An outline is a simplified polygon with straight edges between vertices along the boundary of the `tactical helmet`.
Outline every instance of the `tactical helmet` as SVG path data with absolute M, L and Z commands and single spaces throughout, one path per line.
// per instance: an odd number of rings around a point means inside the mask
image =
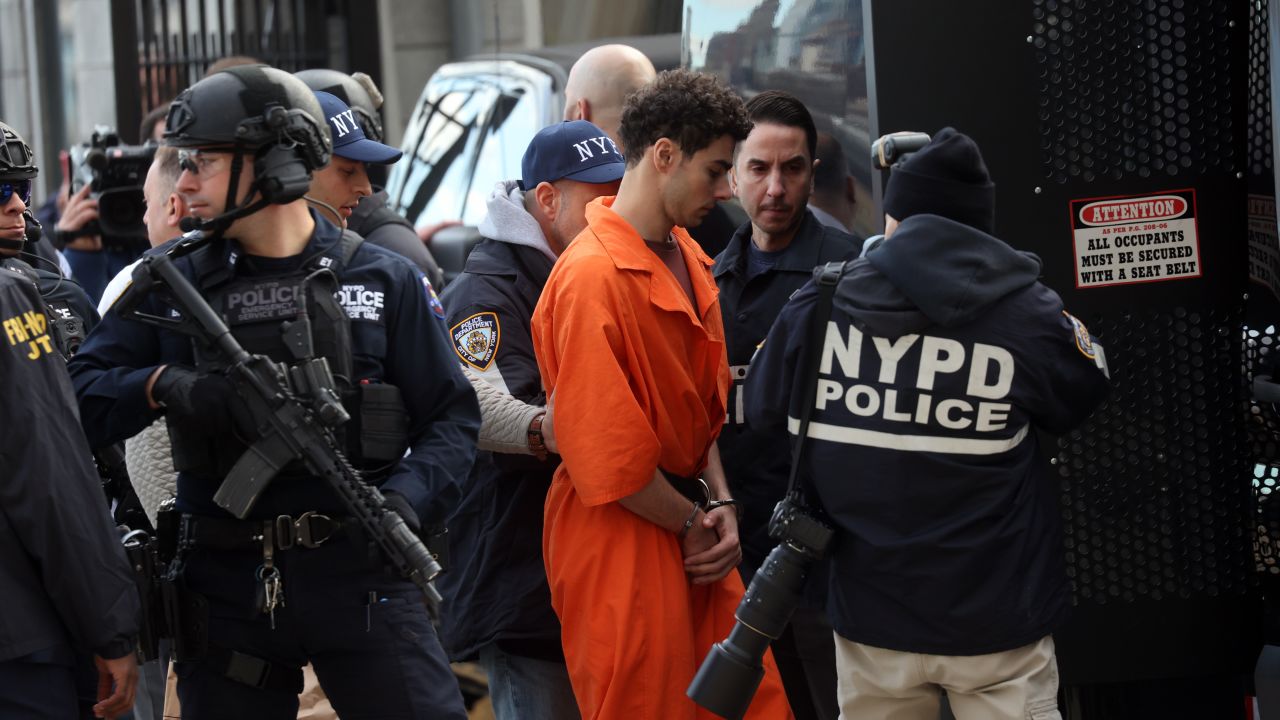
M 169 106 L 163 143 L 178 148 L 224 148 L 234 151 L 227 193 L 226 210 L 220 218 L 220 226 L 270 204 L 286 204 L 303 197 L 311 185 L 311 173 L 329 163 L 332 147 L 330 131 L 315 94 L 302 82 L 285 71 L 263 65 L 236 66 L 211 75 L 181 92 Z M 255 176 L 251 192 L 241 207 L 235 207 L 235 195 L 245 153 L 253 156 Z M 258 201 L 249 202 L 256 194 Z
M 308 87 L 285 71 L 263 65 L 250 65 L 230 68 L 203 79 L 180 93 L 171 104 L 166 120 L 163 143 L 178 148 L 233 146 L 240 150 L 257 151 L 272 145 L 288 145 L 295 149 L 308 170 L 317 170 L 328 163 L 332 145 L 328 127 L 318 102 Z
M 368 138 L 379 142 L 383 141 L 383 130 L 379 115 L 379 110 L 383 103 L 383 97 L 371 78 L 367 74 L 359 72 L 349 75 L 333 69 L 307 69 L 294 74 L 314 91 L 323 91 L 333 94 L 354 110 L 364 133 Z
M 19 134 L 9 126 L 0 121 L 0 138 L 2 142 L 0 146 L 0 179 L 11 180 L 27 179 L 36 177 L 38 171 L 32 151 Z

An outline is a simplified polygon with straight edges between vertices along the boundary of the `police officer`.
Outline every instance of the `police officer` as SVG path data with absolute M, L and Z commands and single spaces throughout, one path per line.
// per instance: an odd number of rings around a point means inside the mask
M 1057 672 L 1051 633 L 1064 621 L 1072 600 L 1064 567 L 1058 502 L 1039 449 L 1038 430 L 1062 434 L 1082 422 L 1109 390 L 1100 349 L 1053 291 L 1038 282 L 1040 260 L 993 237 L 994 189 L 976 143 L 948 127 L 893 171 L 885 193 L 886 241 L 845 266 L 828 323 L 809 347 L 819 368 L 802 476 L 808 476 L 837 533 L 832 543 L 829 614 L 835 628 L 841 716 L 936 719 L 943 686 L 957 719 L 1057 718 Z M 819 295 L 811 282 L 784 308 L 750 370 L 745 387 L 747 420 L 760 431 L 799 433 L 803 390 L 787 379 L 805 375 L 800 363 Z
M 35 287 L 41 298 L 50 336 L 63 359 L 73 356 L 100 318 L 85 290 L 79 284 L 62 275 L 61 268 L 37 252 L 35 246 L 41 245 L 41 229 L 26 207 L 38 169 L 33 154 L 20 136 L 10 127 L 0 122 L 0 132 L 4 138 L 3 149 L 0 153 L 0 183 L 7 184 L 8 192 L 21 200 L 22 210 L 15 203 L 1 204 L 0 233 L 0 266 L 19 274 Z M 96 457 L 107 498 L 116 501 L 116 518 L 118 522 L 136 528 L 145 528 L 147 523 L 136 495 L 129 483 L 122 450 L 118 444 L 97 448 Z
M 742 575 L 747 583 L 773 547 L 767 527 L 774 505 L 784 496 L 791 462 L 786 439 L 782 434 L 753 432 L 744 422 L 741 389 L 751 358 L 789 297 L 809 279 L 815 266 L 845 258 L 858 247 L 854 236 L 823 225 L 806 206 L 814 184 L 816 128 L 808 109 L 795 97 L 780 91 L 765 91 L 753 97 L 745 106 L 754 128 L 737 149 L 729 183 L 750 220 L 739 228 L 717 260 L 713 271 L 719 290 L 732 383 L 727 419 L 717 442 L 731 492 L 742 504 L 743 516 L 739 527 L 743 548 Z M 832 631 L 823 613 L 820 580 L 815 580 L 810 598 L 797 609 L 783 635 L 772 645 L 794 714 L 801 720 L 837 717 Z
M 4 481 L 0 489 L 0 583 L 4 596 L 4 622 L 0 624 L 0 718 L 79 718 L 74 667 L 79 651 L 93 651 L 101 679 L 93 711 L 99 718 L 124 712 L 132 705 L 138 669 L 133 654 L 139 604 L 134 582 L 102 495 L 77 416 L 70 385 L 44 315 L 44 303 L 25 277 L 0 268 L 0 397 L 0 423 L 10 429 L 0 453 L 4 459 Z M 7 223 L 26 206 L 8 179 L 0 181 L 0 203 Z
M 4 138 L 0 153 L 0 183 L 6 184 L 8 195 L 16 195 L 21 203 L 0 203 L 4 216 L 0 223 L 0 266 L 20 274 L 37 287 L 50 322 L 51 334 L 64 357 L 74 354 L 99 317 L 86 293 L 78 284 L 63 276 L 59 268 L 37 254 L 32 244 L 40 240 L 40 231 L 27 208 L 38 169 L 34 156 L 20 135 L 10 127 L 0 121 L 0 135 Z
M 366 163 L 363 169 L 372 185 L 372 193 L 362 199 L 347 219 L 347 228 L 365 238 L 367 242 L 387 248 L 409 259 L 426 275 L 435 288 L 443 288 L 443 272 L 410 222 L 388 205 L 388 196 L 383 187 L 386 177 L 386 164 Z M 365 137 L 379 143 L 383 140 L 383 128 L 378 115 L 384 98 L 367 73 L 348 74 L 329 69 L 308 69 L 295 74 L 313 90 L 330 93 L 349 106 L 356 124 Z
M 337 713 L 346 716 L 463 718 L 462 701 L 416 586 L 389 573 L 344 515 L 344 505 L 328 487 L 294 463 L 280 471 L 242 522 L 223 511 L 211 497 L 253 436 L 213 356 L 180 334 L 122 318 L 116 304 L 70 366 L 86 427 L 102 441 L 128 437 L 163 413 L 168 420 L 178 478 L 177 509 L 183 514 L 179 562 L 189 615 L 180 625 L 194 651 L 176 659 L 184 718 L 292 718 L 297 711 L 302 665 L 310 660 Z M 447 344 L 440 306 L 421 274 L 401 257 L 344 233 L 309 209 L 303 199 L 313 171 L 327 164 L 332 140 L 315 95 L 298 78 L 273 68 L 247 65 L 211 75 L 177 96 L 166 121 L 165 143 L 178 148 L 183 169 L 177 187 L 200 226 L 214 238 L 207 246 L 174 262 L 221 314 L 247 351 L 288 363 L 294 357 L 285 344 L 285 321 L 297 320 L 304 301 L 311 323 L 314 354 L 327 358 L 352 421 L 342 427 L 350 458 L 411 526 L 442 518 L 451 507 L 473 458 L 479 407 Z M 169 317 L 173 310 L 152 293 L 141 302 L 141 312 Z
M 561 648 L 560 625 L 552 608 L 541 551 L 543 506 L 558 458 L 549 458 L 542 434 L 543 412 L 533 417 L 525 432 L 540 457 L 523 457 L 506 453 L 483 453 L 478 457 L 464 498 L 449 522 L 451 572 L 442 578 L 441 588 L 446 597 L 441 634 L 453 658 L 460 660 L 478 656 L 488 675 L 497 720 L 567 720 L 579 716 Z M 537 132 L 523 156 L 521 180 L 498 182 L 487 200 L 488 213 L 479 228 L 483 238 L 469 256 L 464 270 L 442 294 L 454 349 L 463 365 L 480 374 L 488 384 L 536 406 L 547 403 L 530 336 L 533 311 L 557 257 L 586 225 L 585 207 L 597 197 L 615 194 L 626 164 L 603 130 L 584 119 L 556 124 Z M 582 147 L 593 148 L 584 160 Z M 484 421 L 491 422 L 487 406 Z

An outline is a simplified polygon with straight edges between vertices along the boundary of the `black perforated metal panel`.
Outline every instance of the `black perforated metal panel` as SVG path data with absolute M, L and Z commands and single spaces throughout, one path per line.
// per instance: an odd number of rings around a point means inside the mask
M 1280 576 L 1280 408 L 1273 404 L 1253 401 L 1249 403 L 1248 441 L 1250 457 L 1255 461 L 1252 470 L 1252 484 L 1256 499 L 1256 534 L 1254 551 L 1257 569 L 1265 575 Z M 1244 331 L 1246 374 L 1251 382 L 1255 374 L 1273 374 L 1276 370 L 1277 357 L 1275 353 L 1280 352 L 1280 341 L 1274 325 L 1259 329 L 1247 327 Z
M 1089 182 L 1099 178 L 1174 176 L 1227 165 L 1236 129 L 1225 121 L 1217 103 L 1231 103 L 1229 76 L 1235 70 L 1229 51 L 1229 14 L 1221 12 L 1221 4 L 1190 0 L 1135 0 L 1091 3 L 1083 0 L 1032 0 L 1032 38 L 1039 70 L 1039 117 L 1041 122 L 1044 177 L 1060 184 L 1076 178 Z
M 1171 313 L 1147 314 L 1124 313 L 1097 319 L 1089 328 L 1101 338 L 1110 361 L 1117 394 L 1081 428 L 1060 440 L 1055 465 L 1062 482 L 1066 555 L 1077 602 L 1099 603 L 1244 594 L 1253 584 L 1254 567 L 1248 553 L 1231 550 L 1250 547 L 1252 500 L 1247 491 L 1250 464 L 1244 432 L 1235 432 L 1248 405 L 1239 374 L 1219 371 L 1241 363 L 1239 335 L 1240 310 L 1199 312 L 1176 307 Z M 1223 492 L 1223 477 L 1239 478 L 1238 492 Z
M 1255 118 L 1248 113 L 1253 58 L 1248 55 L 1256 3 L 1243 0 L 1037 0 L 987 13 L 947 0 L 870 0 L 872 134 L 907 129 L 934 130 L 951 124 L 976 138 L 996 184 L 996 235 L 1015 247 L 1036 252 L 1044 261 L 1044 282 L 1060 293 L 1067 308 L 1099 336 L 1113 368 L 1113 395 L 1082 429 L 1047 445 L 1062 487 L 1065 551 L 1076 607 L 1072 619 L 1054 635 L 1064 684 L 1104 683 L 1244 671 L 1256 658 L 1258 639 L 1255 472 L 1257 454 L 1250 433 L 1243 333 L 1246 301 L 1249 255 L 1246 175 L 1252 171 Z M 1098 288 L 1077 286 L 1071 204 L 1085 198 L 1156 195 L 1185 188 L 1194 189 L 1201 277 Z
M 1255 558 L 1259 571 L 1270 578 L 1280 578 L 1280 407 L 1267 403 L 1251 402 L 1248 430 L 1251 457 L 1254 461 L 1252 483 L 1256 497 L 1256 527 Z M 1268 35 L 1269 4 L 1256 0 L 1251 4 L 1249 25 L 1248 180 L 1251 198 L 1273 199 L 1275 183 L 1273 171 L 1270 54 Z M 1280 367 L 1276 353 L 1280 351 L 1280 338 L 1275 325 L 1280 322 L 1280 306 L 1273 285 L 1260 283 L 1252 286 L 1248 306 L 1248 323 L 1244 329 L 1245 372 L 1250 382 L 1257 373 L 1274 375 Z M 1275 253 L 1277 241 L 1274 216 L 1266 217 L 1269 202 L 1250 202 L 1251 256 L 1267 245 Z M 1267 268 L 1269 254 L 1264 252 L 1255 262 Z
M 1247 129 L 1250 173 L 1258 176 L 1270 173 L 1273 164 L 1271 114 L 1270 110 L 1271 100 L 1268 41 L 1269 9 L 1262 0 L 1255 0 L 1250 14 L 1249 41 L 1249 125 Z

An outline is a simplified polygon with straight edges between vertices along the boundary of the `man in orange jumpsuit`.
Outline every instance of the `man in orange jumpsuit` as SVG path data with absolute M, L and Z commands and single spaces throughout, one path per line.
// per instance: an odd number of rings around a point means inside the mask
M 563 645 L 571 682 L 583 719 L 687 720 L 712 717 L 684 694 L 712 643 L 727 636 L 744 589 L 734 568 L 741 558 L 734 507 L 721 505 L 705 513 L 689 494 L 705 502 L 696 477 L 705 480 L 712 501 L 729 497 L 714 442 L 724 421 L 728 374 L 722 324 L 710 260 L 682 228 L 697 224 L 716 202 L 731 196 L 726 179 L 735 145 L 751 128 L 739 98 L 711 76 L 680 70 L 664 72 L 628 99 L 621 119 L 620 140 L 627 149 L 627 167 L 616 198 L 601 198 L 587 206 L 587 225 L 556 263 L 534 315 L 534 345 L 545 389 L 553 397 L 556 439 L 562 459 L 545 502 L 544 552 L 553 606 L 561 620 Z M 766 673 L 748 717 L 775 720 L 791 717 L 772 656 L 767 656 Z

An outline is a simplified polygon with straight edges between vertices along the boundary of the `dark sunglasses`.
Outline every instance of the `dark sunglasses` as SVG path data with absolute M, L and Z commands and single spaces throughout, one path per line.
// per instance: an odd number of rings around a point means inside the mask
M 29 205 L 31 197 L 32 183 L 31 179 L 23 179 L 21 180 L 0 182 L 0 207 L 9 203 L 11 197 L 16 193 L 23 203 Z

